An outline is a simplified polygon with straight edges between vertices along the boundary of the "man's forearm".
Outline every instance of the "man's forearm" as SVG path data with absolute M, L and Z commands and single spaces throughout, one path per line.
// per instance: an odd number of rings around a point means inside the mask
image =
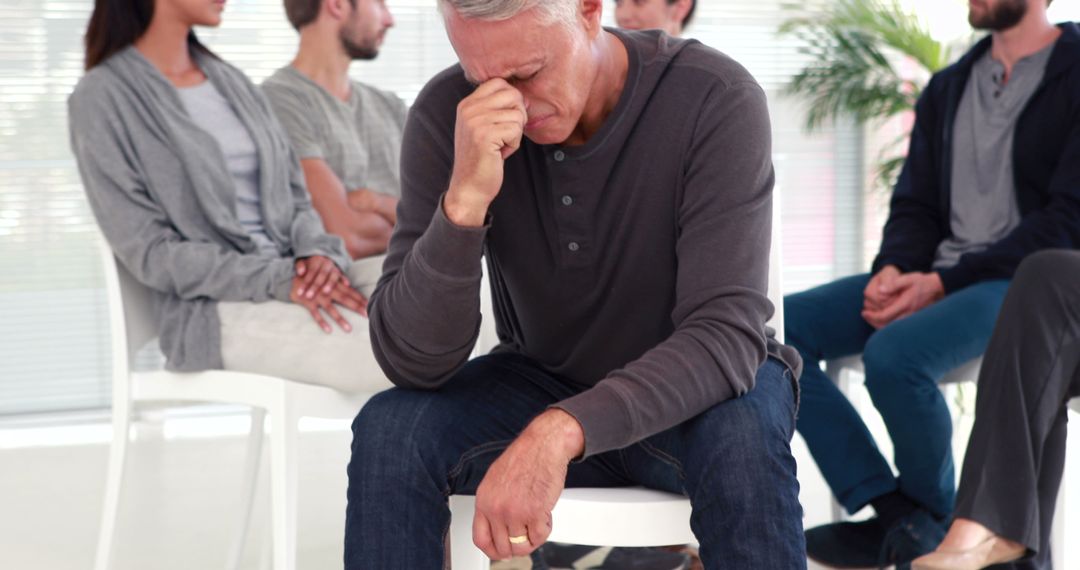
M 320 216 L 328 233 L 341 237 L 351 258 L 358 259 L 386 252 L 394 226 L 380 214 L 371 211 L 363 212 L 338 204 L 315 201 L 314 205 Z
M 552 408 L 537 416 L 522 433 L 521 437 L 537 443 L 543 449 L 549 450 L 568 462 L 582 455 L 585 446 L 584 433 L 580 423 L 570 414 L 563 410 L 556 408 Z
M 363 213 L 375 213 L 379 215 L 393 226 L 396 222 L 396 212 L 398 201 L 395 197 L 365 188 L 359 188 L 348 192 L 347 203 L 352 210 Z
M 399 385 L 414 388 L 437 388 L 468 359 L 478 335 L 480 319 L 481 258 L 486 230 L 482 228 L 461 228 L 453 225 L 438 208 L 421 237 L 412 242 L 408 238 L 415 229 L 406 221 L 390 247 L 382 280 L 372 297 L 369 309 L 372 344 L 380 363 L 390 379 Z

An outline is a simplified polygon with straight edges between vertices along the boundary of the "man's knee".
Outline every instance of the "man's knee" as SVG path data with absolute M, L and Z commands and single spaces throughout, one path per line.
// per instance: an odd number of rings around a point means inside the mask
M 925 356 L 921 355 L 918 343 L 914 342 L 909 331 L 893 326 L 887 326 L 871 336 L 866 345 L 862 357 L 864 365 L 866 387 L 875 403 L 888 400 L 901 395 L 924 391 L 937 390 L 936 378 L 926 370 Z
M 819 317 L 814 298 L 806 292 L 784 296 L 783 302 L 785 342 L 799 351 L 804 358 L 816 363 L 822 359 L 822 349 L 817 340 L 820 336 L 815 329 L 824 323 Z
M 845 327 L 856 326 L 862 322 L 858 317 L 858 309 L 862 304 L 862 291 L 869 276 L 851 276 L 805 291 L 785 296 L 784 301 L 785 339 L 786 343 L 798 349 L 808 364 L 815 363 L 823 359 L 826 352 L 830 350 L 830 341 L 826 339 L 835 337 L 836 327 Z
M 911 359 L 907 352 L 906 340 L 891 327 L 885 327 L 874 334 L 868 339 L 862 355 L 867 389 L 872 393 L 878 390 L 887 390 L 905 377 L 905 372 L 911 364 Z
M 355 418 L 352 424 L 354 454 L 366 444 L 382 441 L 393 441 L 402 436 L 398 432 L 402 429 L 397 414 L 401 406 L 400 389 L 394 388 L 376 394 L 366 402 Z
M 691 427 L 691 453 L 696 456 L 715 459 L 729 465 L 732 460 L 746 469 L 753 464 L 767 471 L 767 465 L 778 457 L 790 456 L 790 441 L 794 431 L 795 401 L 794 385 L 786 368 L 770 359 L 758 374 L 755 387 L 744 396 L 720 404 L 702 414 Z

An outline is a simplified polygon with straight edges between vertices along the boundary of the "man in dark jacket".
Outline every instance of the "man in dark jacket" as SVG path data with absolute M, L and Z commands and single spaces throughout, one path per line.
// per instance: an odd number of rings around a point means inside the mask
M 1027 255 L 1046 248 L 1076 248 L 1080 240 L 1080 28 L 1073 24 L 1051 25 L 1044 0 L 971 0 L 969 18 L 973 27 L 993 32 L 955 64 L 934 76 L 920 99 L 906 163 L 895 189 L 879 255 L 870 274 L 850 277 L 785 298 L 787 338 L 809 363 L 862 353 L 868 390 L 892 437 L 899 476 L 895 475 L 854 408 L 816 365 L 806 366 L 798 428 L 839 502 L 852 513 L 872 504 L 877 516 L 865 522 L 829 524 L 806 531 L 809 557 L 835 567 L 863 567 L 907 562 L 937 546 L 953 508 L 955 492 L 951 416 L 936 383 L 946 372 L 984 353 L 1006 289 L 1015 269 Z

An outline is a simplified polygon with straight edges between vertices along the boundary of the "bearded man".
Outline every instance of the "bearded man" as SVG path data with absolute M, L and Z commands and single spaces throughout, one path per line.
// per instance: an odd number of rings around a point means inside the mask
M 351 257 L 370 266 L 377 276 L 396 220 L 396 208 L 401 186 L 399 171 L 400 151 L 407 109 L 403 101 L 393 93 L 351 79 L 348 72 L 352 61 L 375 59 L 388 29 L 395 23 L 383 0 L 284 0 L 287 19 L 300 33 L 299 49 L 295 59 L 261 84 L 301 163 L 312 202 L 328 232 L 342 238 Z
M 840 568 L 879 567 L 905 563 L 936 548 L 954 509 L 955 477 L 951 446 L 953 420 L 936 383 L 950 370 L 984 354 L 1009 283 L 1022 259 L 1047 248 L 1075 249 L 1080 241 L 1080 33 L 1075 24 L 1051 25 L 1045 0 L 970 0 L 971 26 L 992 32 L 953 65 L 934 76 L 918 101 L 908 157 L 894 191 L 880 250 L 869 274 L 853 276 L 785 298 L 787 341 L 798 349 L 807 365 L 801 383 L 803 393 L 798 428 L 838 501 L 852 514 L 870 504 L 877 515 L 863 522 L 826 524 L 806 531 L 808 556 L 824 565 Z M 867 389 L 891 436 L 898 476 L 882 455 L 857 411 L 820 369 L 818 362 L 862 353 Z

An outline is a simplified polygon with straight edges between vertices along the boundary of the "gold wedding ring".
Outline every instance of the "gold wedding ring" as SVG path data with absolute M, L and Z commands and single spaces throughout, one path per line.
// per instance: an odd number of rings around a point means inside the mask
M 511 544 L 523 544 L 527 543 L 529 539 L 527 535 L 523 535 L 519 536 L 510 536 L 508 539 Z

